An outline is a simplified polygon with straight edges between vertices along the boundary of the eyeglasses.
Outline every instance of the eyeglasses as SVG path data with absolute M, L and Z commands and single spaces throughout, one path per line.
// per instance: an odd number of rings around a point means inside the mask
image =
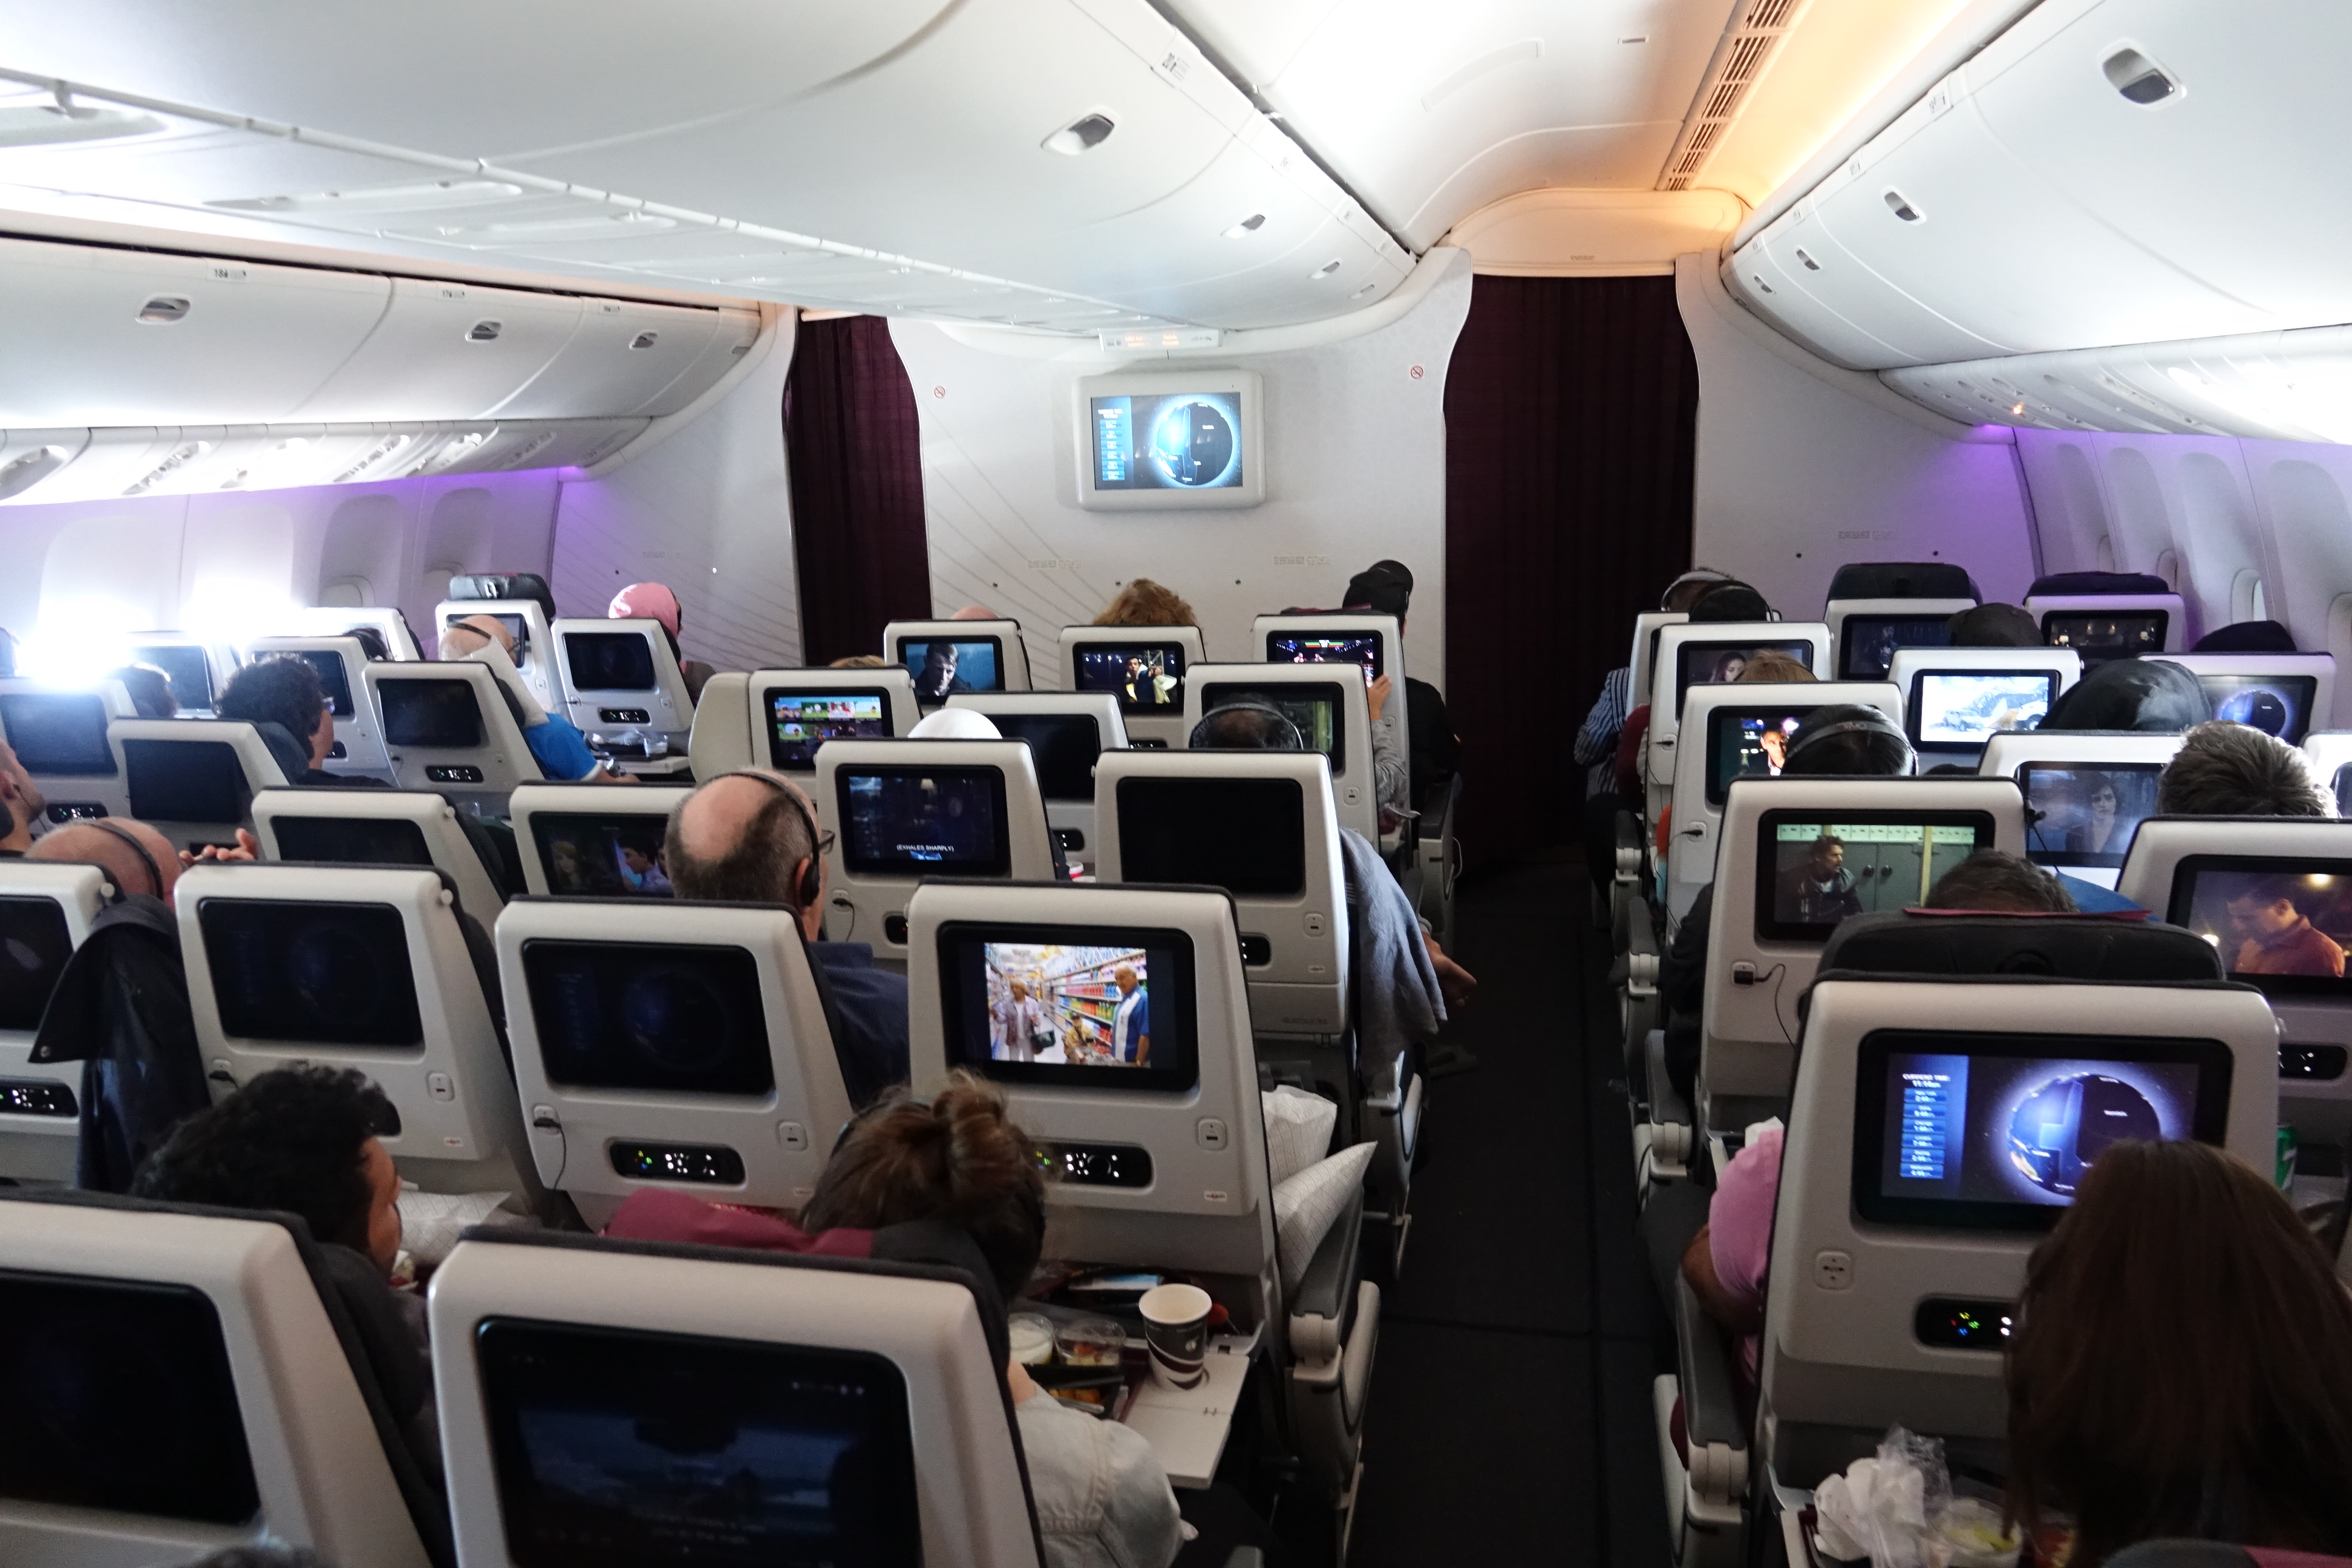
M 836 832 L 831 829 L 823 829 L 818 835 L 814 852 L 821 858 L 829 854 L 836 843 Z

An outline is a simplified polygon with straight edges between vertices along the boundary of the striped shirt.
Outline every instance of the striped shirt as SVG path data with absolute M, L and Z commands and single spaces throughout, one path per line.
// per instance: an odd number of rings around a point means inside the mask
M 1630 698 L 1630 666 L 1612 670 L 1605 679 L 1600 695 L 1575 738 L 1572 753 L 1574 762 L 1588 768 L 1586 789 L 1588 797 L 1612 793 L 1618 743 L 1627 716 Z

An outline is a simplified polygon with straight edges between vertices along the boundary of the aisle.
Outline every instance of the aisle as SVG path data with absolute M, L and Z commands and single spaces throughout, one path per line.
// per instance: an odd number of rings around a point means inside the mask
M 1600 1563 L 1663 1568 L 1668 1553 L 1648 1390 L 1662 1329 L 1633 1226 L 1630 1139 L 1618 1074 L 1606 937 L 1589 929 L 1585 871 L 1569 861 L 1494 873 L 1461 889 L 1457 950 L 1482 989 L 1453 1036 L 1479 1055 L 1479 1068 L 1436 1082 L 1403 1279 L 1388 1300 L 1368 1417 L 1363 1491 L 1352 1538 L 1351 1568 L 1427 1568 L 1428 1563 Z

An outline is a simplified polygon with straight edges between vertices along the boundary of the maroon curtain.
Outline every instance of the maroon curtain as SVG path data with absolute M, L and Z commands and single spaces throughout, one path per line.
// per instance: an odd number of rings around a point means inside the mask
M 884 318 L 859 316 L 801 323 L 784 395 L 783 416 L 805 663 L 814 666 L 852 655 L 882 653 L 883 627 L 892 618 L 927 618 L 931 611 L 917 404 Z
M 1451 715 L 1465 744 L 1461 839 L 1470 864 L 1491 864 L 1579 839 L 1583 771 L 1570 756 L 1574 737 L 1609 671 L 1625 662 L 1635 614 L 1654 607 L 1665 584 L 1689 565 L 1698 377 L 1670 278 L 1528 279 L 1479 276 L 1447 376 L 1447 689 Z

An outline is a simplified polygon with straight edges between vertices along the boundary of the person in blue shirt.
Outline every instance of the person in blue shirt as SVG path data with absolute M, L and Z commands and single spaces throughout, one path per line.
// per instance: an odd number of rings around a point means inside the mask
M 581 731 L 566 719 L 544 711 L 523 682 L 513 659 L 513 636 L 495 616 L 482 615 L 467 617 L 445 630 L 438 648 L 443 660 L 478 662 L 490 668 L 506 693 L 528 749 L 549 781 L 637 784 L 634 776 L 614 773 L 590 748 Z
M 1113 1014 L 1112 1044 L 1114 1059 L 1123 1065 L 1148 1066 L 1150 1031 L 1148 997 L 1133 967 L 1123 963 L 1114 970 L 1114 981 L 1121 995 Z

